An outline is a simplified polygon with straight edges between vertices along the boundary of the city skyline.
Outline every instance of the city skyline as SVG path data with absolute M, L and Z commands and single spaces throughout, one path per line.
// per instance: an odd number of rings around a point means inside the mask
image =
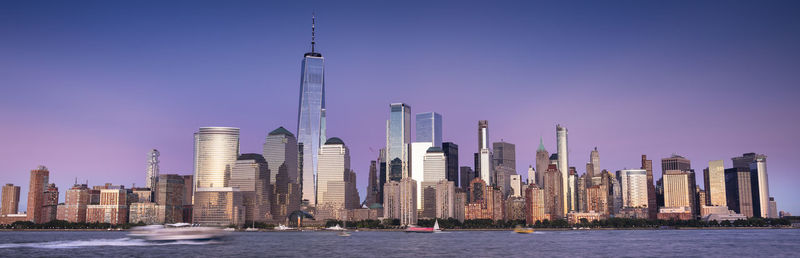
M 454 61 L 485 60 L 487 67 L 459 63 L 452 65 L 487 77 L 476 77 L 458 69 L 428 74 L 429 65 L 445 65 L 437 47 L 414 48 L 415 42 L 387 43 L 381 47 L 412 56 L 398 59 L 398 63 L 416 67 L 373 67 L 370 54 L 353 51 L 370 43 L 349 23 L 366 17 L 346 18 L 343 10 L 331 6 L 317 10 L 317 48 L 326 53 L 326 118 L 327 136 L 342 138 L 351 150 L 352 168 L 357 173 L 359 194 L 364 198 L 369 162 L 385 144 L 385 127 L 389 103 L 402 102 L 414 107 L 411 113 L 432 111 L 443 115 L 443 141 L 454 142 L 460 146 L 460 165 L 472 166 L 476 121 L 485 119 L 492 123 L 490 143 L 504 140 L 517 146 L 517 174 L 526 175 L 527 166 L 535 164 L 535 150 L 541 135 L 550 154 L 557 151 L 553 128 L 557 123 L 569 128 L 569 166 L 577 167 L 581 175 L 591 149 L 598 145 L 602 170 L 638 169 L 641 153 L 656 161 L 677 152 L 693 161 L 698 174 L 710 160 L 723 160 L 726 168 L 732 167 L 731 158 L 751 151 L 769 156 L 770 193 L 778 202 L 778 209 L 798 213 L 797 191 L 789 183 L 798 176 L 791 171 L 798 140 L 789 133 L 800 129 L 800 122 L 787 120 L 799 107 L 790 98 L 797 95 L 796 78 L 789 74 L 798 67 L 796 47 L 781 46 L 798 38 L 798 32 L 792 32 L 781 42 L 771 42 L 781 51 L 753 53 L 755 47 L 740 42 L 715 54 L 744 51 L 767 68 L 755 69 L 757 76 L 749 77 L 734 73 L 755 68 L 727 64 L 725 55 L 682 56 L 696 62 L 720 65 L 719 70 L 702 67 L 703 77 L 689 70 L 687 62 L 649 53 L 658 50 L 675 51 L 693 44 L 702 44 L 701 51 L 726 41 L 707 39 L 676 47 L 662 46 L 631 50 L 625 58 L 614 59 L 598 50 L 583 52 L 598 59 L 581 62 L 523 62 L 524 67 L 502 72 L 513 53 L 499 50 L 491 57 L 477 51 L 518 36 L 536 42 L 534 37 L 512 35 L 512 29 L 492 33 L 499 38 L 461 46 L 466 56 L 453 57 Z M 17 36 L 9 43 L 14 49 L 38 50 L 56 57 L 54 61 L 28 60 L 4 47 L 0 52 L 12 58 L 0 61 L 0 84 L 7 85 L 14 98 L 0 97 L 3 117 L 10 133 L 0 139 L 11 146 L 0 154 L 7 158 L 0 167 L 5 181 L 22 187 L 21 193 L 27 193 L 28 171 L 41 164 L 50 168 L 50 182 L 66 190 L 75 177 L 96 186 L 105 183 L 144 186 L 147 150 L 159 149 L 160 174 L 192 174 L 192 140 L 188 134 L 205 126 L 240 127 L 240 153 L 260 153 L 267 133 L 281 126 L 291 128 L 296 124 L 298 55 L 310 50 L 308 30 L 311 11 L 295 6 L 280 19 L 282 28 L 266 24 L 276 17 L 252 16 L 228 22 L 243 25 L 252 21 L 279 36 L 274 39 L 251 35 L 260 26 L 244 25 L 236 38 L 256 40 L 267 45 L 251 44 L 239 52 L 185 50 L 169 57 L 184 56 L 186 62 L 224 56 L 220 65 L 188 65 L 168 74 L 142 67 L 130 72 L 145 75 L 131 83 L 124 80 L 135 74 L 121 73 L 126 64 L 105 68 L 96 66 L 111 61 L 92 55 L 77 62 L 102 72 L 96 76 L 81 68 L 67 67 L 58 58 L 75 59 L 58 46 L 45 43 L 24 47 L 19 45 L 42 34 L 23 34 L 0 22 L 0 31 Z M 82 42 L 74 32 L 110 41 L 96 43 L 110 53 L 121 54 L 133 46 L 113 44 L 113 36 L 103 35 L 100 24 L 85 30 L 72 27 L 99 17 L 90 16 L 82 20 L 64 24 L 65 34 L 59 36 L 75 49 Z M 598 65 L 612 63 L 595 73 L 583 72 L 579 79 L 540 74 L 552 69 Z M 551 41 L 538 51 L 533 46 L 522 49 L 522 55 L 546 57 L 554 50 L 557 56 L 577 58 Z M 356 76 L 365 70 L 386 76 L 401 75 L 407 80 L 382 87 L 369 88 L 382 81 L 370 76 Z M 755 33 L 768 24 L 774 30 L 789 29 L 770 22 L 788 18 L 778 16 L 762 23 L 752 22 L 741 31 Z M 525 25 L 551 33 L 545 25 L 562 19 L 523 19 Z M 486 98 L 485 94 L 508 101 L 513 110 L 473 101 Z M 178 99 L 194 97 L 204 101 L 231 99 L 230 103 L 214 105 L 185 103 Z M 397 22 L 411 17 L 393 12 L 388 27 L 408 35 Z M 46 29 L 55 18 L 37 23 L 24 18 L 18 26 Z M 152 57 L 168 49 L 145 45 L 137 50 Z M 195 78 L 212 80 L 195 92 L 185 92 Z M 421 30 L 422 39 L 439 40 L 456 34 L 432 35 L 433 30 Z M 236 42 L 219 40 L 194 46 L 224 48 Z M 664 122 L 658 115 L 670 117 L 674 112 L 686 119 L 677 124 Z M 744 93 L 724 90 L 723 85 L 740 89 L 760 87 L 769 89 Z M 556 96 L 575 97 L 565 108 L 550 99 Z M 436 29 L 452 23 L 426 18 L 417 26 L 432 23 Z M 243 55 L 252 50 L 271 61 L 262 63 Z M 700 106 L 694 103 L 721 96 L 728 100 Z M 642 64 L 653 64 L 665 72 L 633 69 Z M 706 29 L 719 29 L 719 24 L 703 24 L 709 26 L 686 33 L 695 36 Z M 36 18 L 23 6 L 12 6 L 25 18 Z M 474 25 L 477 20 L 461 17 L 484 34 L 491 28 Z M 227 70 L 234 60 L 247 61 L 236 71 Z M 666 77 L 695 75 L 686 79 L 661 83 Z M 363 40 L 354 47 L 347 46 L 350 35 Z M 133 32 L 143 24 L 129 23 L 122 27 Z M 516 19 L 500 18 L 493 22 L 507 25 Z M 623 36 L 639 30 L 622 25 Z M 226 30 L 211 26 L 196 34 Z M 668 24 L 659 32 L 666 33 L 680 25 Z M 531 72 L 544 78 L 530 80 L 524 72 Z M 87 93 L 62 96 L 67 89 Z M 464 103 L 443 100 L 453 94 Z M 734 100 L 743 96 L 752 97 L 740 105 Z M 602 29 L 605 23 L 596 26 L 575 22 L 593 29 Z M 426 60 L 414 61 L 415 56 L 430 54 Z M 408 85 L 405 91 L 391 91 L 400 85 Z M 149 92 L 160 85 L 174 88 Z M 655 169 L 654 178 L 661 178 L 661 169 Z M 541 93 L 541 98 L 530 98 L 529 93 Z M 608 39 L 601 44 L 625 43 Z M 40 66 L 44 72 L 24 70 Z M 171 29 L 180 28 L 180 23 L 168 24 Z M 20 210 L 24 210 L 26 200 L 20 199 Z M 44 74 L 52 79 L 31 79 Z M 208 12 L 228 12 L 195 7 Z M 37 90 L 48 90 L 39 99 Z M 567 36 L 553 39 L 571 42 Z M 743 118 L 754 119 L 740 126 Z M 698 175 L 697 184 L 702 186 L 703 178 Z M 756 84 L 774 79 L 773 84 Z M 434 4 L 432 10 L 446 10 Z M 429 93 L 418 95 L 425 88 Z

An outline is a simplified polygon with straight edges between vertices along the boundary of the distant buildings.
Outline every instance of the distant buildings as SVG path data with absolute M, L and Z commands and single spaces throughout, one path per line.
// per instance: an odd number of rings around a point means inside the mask
M 431 142 L 433 147 L 442 147 L 442 115 L 435 112 L 428 112 L 426 113 L 420 113 L 416 115 L 416 135 L 415 142 Z
M 460 166 L 460 184 L 459 184 L 461 189 L 468 189 L 470 181 L 471 181 L 476 177 L 475 175 L 475 171 L 473 171 L 471 167 L 466 166 L 462 166 L 461 168 Z
M 548 214 L 550 214 L 551 219 L 555 219 L 564 218 L 565 214 L 564 210 L 563 201 L 565 200 L 562 196 L 563 192 L 561 187 L 565 187 L 562 182 L 563 178 L 556 165 L 550 164 L 545 172 L 544 183 L 545 206 Z
M 27 205 L 27 219 L 35 223 L 45 223 L 55 219 L 55 215 L 57 211 L 57 207 L 47 200 L 50 195 L 45 193 L 48 189 L 49 175 L 49 170 L 44 166 L 39 166 L 38 168 L 30 171 L 30 181 Z
M 536 154 L 536 162 L 535 166 L 536 176 L 536 182 L 539 187 L 544 189 L 544 175 L 546 170 L 547 170 L 550 163 L 549 158 L 550 155 L 544 146 L 541 137 L 540 139 L 540 143 L 537 149 Z
M 718 206 L 727 206 L 724 169 L 724 164 L 722 160 L 709 161 L 709 167 L 704 170 L 704 180 L 705 190 L 707 193 L 707 202 L 702 205 Z
M 525 199 L 526 205 L 526 224 L 533 224 L 537 221 L 542 221 L 546 219 L 551 219 L 549 213 L 545 204 L 545 191 L 534 184 L 530 184 L 526 189 Z
M 57 219 L 76 223 L 87 222 L 87 209 L 89 204 L 100 204 L 98 203 L 91 203 L 90 194 L 90 190 L 86 184 L 75 184 L 73 187 L 66 191 L 65 198 L 65 202 L 63 206 L 59 207 Z
M 641 169 L 627 169 L 617 171 L 617 179 L 621 187 L 621 208 L 648 208 L 648 199 L 646 171 Z
M 470 182 L 469 195 L 469 201 L 466 205 L 465 210 L 465 219 L 483 219 L 500 220 L 504 219 L 504 197 L 500 190 L 495 189 L 479 178 L 475 178 Z

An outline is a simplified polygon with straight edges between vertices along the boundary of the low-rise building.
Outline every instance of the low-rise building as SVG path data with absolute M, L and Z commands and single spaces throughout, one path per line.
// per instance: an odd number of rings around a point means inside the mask
M 684 206 L 682 207 L 663 207 L 659 209 L 659 213 L 657 215 L 657 219 L 664 220 L 690 220 L 693 218 L 690 206 Z
M 569 212 L 567 215 L 567 220 L 569 224 L 573 224 L 580 223 L 581 219 L 585 219 L 589 222 L 591 222 L 597 220 L 601 220 L 605 218 L 602 213 L 592 212 Z

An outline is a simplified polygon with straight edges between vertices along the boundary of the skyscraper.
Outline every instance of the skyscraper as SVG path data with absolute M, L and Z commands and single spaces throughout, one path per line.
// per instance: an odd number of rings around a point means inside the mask
M 17 214 L 18 212 L 20 192 L 20 187 L 12 184 L 7 184 L 2 187 L 2 201 L 0 204 L 2 207 L 0 210 L 0 215 Z
M 387 181 L 384 188 L 384 217 L 394 219 L 399 219 L 401 225 L 412 225 L 417 223 L 416 190 L 417 183 L 411 178 L 403 178 L 398 181 L 394 180 Z
M 656 219 L 658 211 L 657 199 L 656 194 L 654 182 L 652 164 L 652 160 L 648 160 L 646 155 L 642 155 L 641 160 L 641 169 L 645 170 L 647 174 L 648 208 L 648 215 L 650 219 Z
M 756 184 L 751 183 L 754 177 L 749 169 L 750 168 L 737 167 L 725 169 L 725 177 L 726 199 L 727 205 L 729 209 L 737 213 L 744 215 L 749 218 L 756 216 L 755 211 L 759 209 L 755 207 L 757 203 L 754 197 L 756 189 L 751 188 Z
M 621 195 L 621 208 L 648 208 L 647 175 L 646 170 L 640 169 L 626 169 L 617 171 L 617 179 L 620 185 Z
M 239 155 L 239 129 L 228 127 L 201 127 L 194 135 L 194 187 L 196 192 L 198 188 L 223 187 L 227 187 L 227 179 L 230 173 L 230 170 L 236 161 Z
M 410 162 L 410 177 L 416 181 L 417 185 L 417 195 L 416 193 L 417 201 L 417 209 L 423 209 L 423 202 L 422 204 L 423 195 L 422 190 L 423 192 L 422 184 L 424 180 L 424 160 L 428 149 L 432 147 L 432 142 L 414 142 L 410 144 L 411 153 Z
M 754 213 L 758 212 L 761 218 L 769 218 L 769 191 L 768 178 L 766 164 L 766 156 L 760 154 L 756 156 L 755 162 L 750 164 L 750 169 L 752 173 L 753 171 L 755 177 L 757 178 L 758 198 L 753 200 L 754 202 L 758 202 L 759 211 L 754 211 Z
M 501 142 L 495 142 L 492 144 L 493 148 L 492 156 L 493 158 L 493 166 L 504 165 L 511 168 L 515 170 L 516 166 L 515 145 L 511 143 L 505 142 L 501 140 Z
M 689 173 L 679 170 L 665 170 L 663 177 L 662 175 L 664 191 L 664 207 L 668 208 L 691 207 L 691 201 L 690 196 L 695 194 L 690 192 L 689 179 Z
M 547 169 L 549 164 L 549 159 L 550 155 L 543 145 L 543 141 L 540 136 L 540 143 L 537 149 L 536 154 L 536 162 L 535 166 L 536 176 L 536 181 L 539 188 L 544 189 L 544 173 Z
M 469 182 L 473 180 L 475 177 L 475 173 L 470 166 L 463 166 L 461 167 L 460 168 L 460 187 L 463 189 L 467 189 L 469 186 Z
M 410 127 L 411 123 L 410 118 L 410 106 L 404 103 L 392 103 L 390 106 L 390 118 L 387 122 L 387 138 L 386 153 L 388 181 L 397 181 L 403 178 L 409 177 L 409 157 Z
M 245 209 L 245 220 L 261 222 L 271 219 L 270 204 L 272 189 L 270 182 L 271 174 L 267 162 L 262 155 L 253 153 L 247 153 L 239 156 L 230 174 L 229 186 L 238 189 L 242 196 L 242 203 Z
M 320 151 L 318 173 L 317 211 L 320 218 L 330 218 L 339 219 L 343 218 L 344 209 L 357 207 L 359 203 L 351 203 L 354 201 L 350 197 L 354 188 L 353 182 L 350 179 L 350 157 L 349 150 L 345 144 L 340 138 L 334 137 L 327 140 Z
M 366 190 L 366 197 L 362 205 L 370 206 L 375 203 L 377 203 L 377 194 L 379 193 L 378 184 L 379 184 L 377 172 L 377 165 L 375 160 L 371 160 L 370 163 L 368 179 L 368 184 Z
M 700 205 L 721 206 L 727 206 L 725 185 L 724 164 L 722 160 L 709 161 L 709 167 L 704 170 L 704 180 L 705 190 L 707 193 L 707 204 L 703 203 Z
M 529 166 L 527 174 L 527 183 L 528 185 L 533 184 L 537 184 L 538 186 L 537 175 L 538 177 L 537 172 L 533 167 L 534 166 Z
M 442 116 L 435 112 L 428 112 L 426 113 L 420 113 L 416 115 L 416 135 L 415 142 L 431 142 L 436 147 L 442 147 Z
M 159 221 L 163 221 L 163 223 L 178 223 L 184 221 L 183 212 L 184 190 L 186 186 L 184 176 L 175 174 L 163 174 L 159 176 L 156 197 L 156 202 L 159 207 L 164 209 L 163 219 L 159 218 Z
M 159 174 L 159 159 L 160 153 L 157 149 L 153 149 L 148 152 L 147 170 L 146 173 L 147 176 L 146 181 L 146 187 L 152 191 L 156 190 L 157 183 L 157 179 Z
M 442 145 L 442 149 L 444 153 L 447 160 L 447 171 L 446 176 L 448 181 L 452 181 L 456 187 L 459 187 L 459 182 L 458 178 L 459 176 L 458 149 L 458 145 L 454 143 L 450 142 L 443 142 Z
M 569 185 L 568 176 L 569 167 L 568 162 L 568 130 L 560 125 L 556 125 L 557 137 L 558 168 L 561 173 L 562 177 L 562 185 L 563 211 L 565 212 L 573 210 L 573 208 L 570 204 L 571 202 L 567 199 L 574 190 L 574 188 Z
M 681 171 L 686 173 L 688 178 L 688 185 L 689 199 L 689 206 L 691 211 L 693 215 L 699 215 L 699 207 L 697 204 L 697 199 L 695 194 L 697 185 L 696 184 L 696 176 L 695 171 L 691 169 L 691 165 L 690 160 L 677 154 L 673 154 L 668 158 L 662 158 L 662 174 L 669 170 L 674 170 Z
M 90 203 L 90 190 L 86 184 L 75 184 L 73 187 L 66 191 L 64 206 L 64 212 L 58 211 L 64 216 L 58 219 L 76 223 L 86 222 L 87 208 Z
M 417 192 L 422 195 L 418 197 L 418 208 L 423 209 L 423 216 L 430 218 L 436 216 L 436 187 L 442 180 L 446 180 L 446 170 L 447 160 L 441 148 L 437 147 L 430 147 L 426 152 L 423 158 L 423 173 L 422 182 L 417 185 L 422 189 Z M 416 177 L 413 179 L 417 180 Z
M 557 165 L 549 165 L 547 170 L 545 172 L 544 186 L 545 202 L 545 206 L 549 215 L 553 219 L 564 218 L 566 212 L 563 210 L 564 206 L 562 203 L 566 198 L 562 197 L 563 192 L 561 188 L 564 187 L 563 181 L 562 173 L 558 170 Z
M 318 151 L 321 147 L 320 144 L 326 140 L 325 124 L 326 111 L 325 100 L 324 59 L 321 53 L 315 52 L 315 17 L 312 17 L 312 29 L 311 52 L 305 53 L 301 65 L 301 80 L 299 100 L 297 134 L 297 142 L 302 145 L 303 161 L 302 168 L 302 199 L 308 202 L 309 205 L 315 205 L 317 199 L 315 195 L 317 191 L 315 183 L 317 174 Z
M 294 135 L 283 127 L 280 127 L 267 134 L 263 147 L 263 156 L 269 169 L 269 183 L 272 187 L 269 201 L 270 205 L 269 209 L 272 214 L 272 218 L 278 220 L 283 220 L 292 212 L 300 209 L 302 195 L 301 190 L 301 184 L 302 182 L 299 167 L 299 155 L 298 144 Z
M 590 162 L 592 166 L 593 171 L 587 171 L 588 174 L 589 172 L 590 177 L 593 177 L 600 174 L 601 168 L 599 164 L 599 153 L 596 146 L 590 153 Z
M 476 169 L 479 174 L 481 179 L 488 185 L 495 185 L 495 179 L 492 171 L 493 169 L 490 150 L 489 149 L 489 143 L 488 120 L 478 120 L 478 140 L 479 144 L 478 155 L 478 165 Z
M 44 166 L 39 166 L 38 168 L 30 171 L 30 181 L 27 205 L 27 212 L 28 220 L 38 224 L 48 222 L 50 220 L 46 220 L 48 216 L 45 210 L 45 193 L 49 180 L 49 170 Z
M 378 187 L 379 191 L 377 198 L 378 202 L 382 204 L 384 203 L 384 186 L 388 178 L 387 173 L 386 150 L 385 148 L 380 148 L 377 160 L 379 173 L 378 177 L 379 183 Z

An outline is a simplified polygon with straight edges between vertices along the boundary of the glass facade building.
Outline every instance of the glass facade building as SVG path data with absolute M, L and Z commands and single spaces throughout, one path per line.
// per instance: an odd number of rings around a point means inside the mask
M 390 105 L 390 118 L 387 122 L 387 162 L 388 180 L 399 181 L 400 179 L 409 177 L 408 159 L 409 153 L 410 131 L 410 106 L 404 103 L 394 103 Z
M 239 128 L 223 127 L 202 127 L 194 135 L 194 184 L 195 189 L 199 188 L 214 187 L 226 187 L 226 176 L 236 161 L 239 155 Z
M 325 94 L 324 71 L 324 59 L 320 53 L 313 52 L 305 53 L 301 67 L 301 79 L 298 114 L 297 139 L 298 143 L 302 143 L 303 148 L 302 181 L 302 196 L 303 200 L 307 200 L 309 204 L 314 205 L 316 200 L 315 191 L 316 193 L 316 182 L 318 154 L 320 143 L 325 141 Z
M 416 115 L 416 135 L 415 142 L 432 142 L 434 147 L 442 147 L 442 117 L 440 114 L 433 112 L 429 112 L 425 113 L 421 113 Z

